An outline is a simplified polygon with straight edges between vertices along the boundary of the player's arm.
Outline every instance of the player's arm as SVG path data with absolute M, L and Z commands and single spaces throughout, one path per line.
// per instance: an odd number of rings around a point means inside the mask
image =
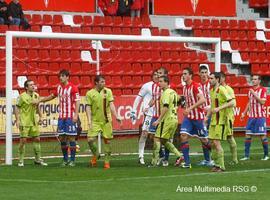
M 142 99 L 142 96 L 138 95 L 137 95 L 134 101 L 133 106 L 130 117 L 133 121 L 135 121 L 137 117 L 136 118 L 137 108 Z
M 112 100 L 110 103 L 110 108 L 112 113 L 115 117 L 117 121 L 121 123 L 121 120 L 120 115 L 119 117 L 116 111 L 115 105 L 114 104 Z
M 240 119 L 242 121 L 246 115 L 250 108 L 250 102 L 248 102 L 248 103 L 245 108 L 245 109 L 242 113 Z
M 262 98 L 255 93 L 253 89 L 250 89 L 250 91 L 251 93 L 258 102 L 263 105 L 266 103 L 266 98 L 262 97 Z
M 46 102 L 51 100 L 57 97 L 56 96 L 55 94 L 52 94 L 50 95 L 46 97 L 45 97 L 35 100 L 32 101 L 32 104 L 37 105 L 42 102 Z
M 223 105 L 218 107 L 211 111 L 214 113 L 220 112 L 219 111 L 227 108 L 234 107 L 235 103 L 235 100 L 234 102 L 232 98 L 231 100 L 228 100 L 227 103 L 223 104 Z
M 79 114 L 80 100 L 76 100 L 75 103 L 75 109 L 73 119 L 74 122 L 77 122 L 78 120 Z
M 88 104 L 86 104 L 86 112 L 88 123 L 89 130 L 92 129 L 92 119 L 91 106 Z
M 183 113 L 185 114 L 183 115 L 187 115 L 191 112 L 190 111 L 200 106 L 204 103 L 206 102 L 206 100 L 203 95 L 204 94 L 200 93 L 198 95 L 197 93 L 198 101 L 196 103 L 191 106 L 187 108 L 186 109 Z
M 15 112 L 14 110 L 15 114 L 15 119 L 17 128 L 21 127 L 20 126 L 19 115 L 20 117 L 20 110 L 18 106 L 16 104 L 15 108 Z
M 165 103 L 167 104 L 164 104 L 162 109 L 161 110 L 160 116 L 159 117 L 153 124 L 153 126 L 157 126 L 162 120 L 164 116 L 167 112 L 169 109 L 169 104 Z

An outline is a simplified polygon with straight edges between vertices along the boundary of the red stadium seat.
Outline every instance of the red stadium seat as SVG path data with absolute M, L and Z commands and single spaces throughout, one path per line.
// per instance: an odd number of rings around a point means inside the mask
M 212 29 L 220 29 L 221 28 L 220 21 L 217 19 L 212 19 L 211 21 L 211 25 Z
M 54 88 L 59 84 L 59 80 L 58 76 L 49 76 L 48 80 L 49 84 L 50 87 Z
M 47 88 L 48 86 L 47 76 L 37 76 L 37 87 L 40 88 Z
M 230 30 L 238 30 L 239 26 L 238 28 L 238 22 L 239 21 L 235 20 L 231 19 L 233 20 L 229 20 L 229 26 Z
M 203 29 L 207 29 L 211 28 L 211 24 L 210 19 L 203 19 L 202 22 L 202 27 Z
M 50 50 L 50 61 L 56 62 L 57 61 L 61 61 L 60 54 L 58 50 Z
M 122 17 L 118 16 L 115 16 L 113 19 L 113 26 L 116 27 L 122 27 L 123 25 Z
M 8 30 L 8 26 L 6 25 L 0 25 L 0 33 L 4 33 Z
M 43 23 L 41 15 L 37 14 L 33 14 L 32 17 L 32 25 L 42 25 Z
M 110 16 L 105 16 L 104 19 L 104 26 L 113 26 L 114 25 L 113 18 Z
M 52 49 L 61 49 L 62 48 L 60 39 L 51 39 L 51 45 Z
M 81 78 L 81 87 L 84 88 L 92 88 L 93 86 L 93 82 L 90 76 L 81 76 L 80 80 Z
M 60 61 L 68 62 L 71 61 L 70 51 L 68 50 L 62 50 L 60 53 L 60 58 L 61 60 Z
M 128 27 L 132 27 L 132 24 L 131 17 L 123 17 L 123 26 Z
M 139 28 L 143 27 L 142 22 L 140 17 L 135 17 L 134 19 L 133 17 L 132 26 L 135 27 L 141 27 Z
M 45 14 L 44 16 L 43 14 L 43 23 L 41 24 L 46 25 L 53 25 L 53 20 L 52 15 Z
M 40 74 L 45 75 L 46 75 L 50 74 L 49 67 L 48 63 L 42 62 L 38 64 L 39 74 L 40 76 Z
M 82 25 L 87 26 L 92 26 L 93 24 L 92 17 L 90 16 L 84 16 L 83 18 L 84 24 Z
M 247 23 L 248 30 L 256 30 L 257 29 L 256 26 L 255 20 L 248 20 Z
M 103 26 L 104 24 L 104 17 L 102 16 L 94 16 L 93 23 L 94 26 Z
M 140 63 L 136 63 L 132 65 L 133 71 L 135 75 L 140 75 L 144 74 L 144 72 Z
M 16 64 L 14 64 L 14 68 L 13 71 L 15 75 L 26 75 L 27 73 L 27 67 L 25 63 L 19 62 Z M 4 72 L 5 75 L 5 71 L 3 70 L 0 71 Z
M 51 46 L 51 42 L 50 39 L 44 38 L 46 39 L 40 39 L 40 44 L 41 48 L 45 49 L 49 49 L 53 46 Z
M 62 26 L 53 26 L 52 28 L 52 32 L 62 32 L 61 27 Z
M 41 48 L 39 39 L 35 38 L 29 38 L 28 42 L 30 47 L 34 49 L 40 49 Z
M 60 70 L 59 63 L 51 62 L 53 63 L 49 63 L 49 69 L 51 74 L 58 74 Z
M 75 86 L 80 87 L 81 87 L 81 83 L 79 77 L 77 76 L 71 76 L 70 78 L 70 82 L 72 82 Z
M 41 32 L 41 27 L 38 25 L 32 25 L 31 27 L 31 31 L 36 32 Z
M 80 15 L 75 15 L 73 18 L 74 23 L 76 24 L 83 25 L 83 17 Z
M 71 33 L 72 31 L 70 26 L 68 26 L 64 25 L 66 26 L 61 26 L 61 32 L 66 33 Z
M 124 76 L 122 77 L 123 87 L 128 88 L 133 88 L 134 84 L 133 86 L 133 81 L 131 76 Z
M 21 48 L 27 48 L 28 49 L 29 48 L 28 39 L 26 38 L 18 38 L 17 43 L 18 41 L 18 46 Z
M 63 22 L 62 15 L 54 15 L 53 18 L 53 25 L 61 25 L 59 26 L 64 25 Z
M 44 49 L 45 50 L 39 50 L 39 57 L 40 61 L 47 62 L 51 61 L 50 60 L 49 51 Z
M 221 27 L 221 29 L 229 29 L 229 23 L 227 19 L 221 19 L 220 23 Z
M 148 28 L 152 27 L 150 18 L 148 17 L 150 16 L 143 16 L 142 19 L 142 23 L 143 27 Z
M 71 40 L 65 39 L 61 39 L 63 40 L 60 40 L 62 50 L 63 49 L 71 49 L 72 45 L 71 44 Z

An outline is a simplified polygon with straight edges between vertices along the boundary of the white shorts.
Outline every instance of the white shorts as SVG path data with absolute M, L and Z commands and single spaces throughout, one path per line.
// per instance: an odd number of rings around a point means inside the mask
M 148 133 L 150 125 L 152 117 L 152 116 L 145 115 L 144 118 L 143 124 L 142 127 L 142 131 L 147 131 Z

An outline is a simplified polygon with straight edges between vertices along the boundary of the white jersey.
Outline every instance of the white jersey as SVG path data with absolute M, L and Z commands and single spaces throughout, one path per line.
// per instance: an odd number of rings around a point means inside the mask
M 149 82 L 145 83 L 141 88 L 138 94 L 138 96 L 142 98 L 143 99 L 142 104 L 142 110 L 146 108 L 148 108 L 148 111 L 143 113 L 148 116 L 153 116 L 154 114 L 154 106 L 150 107 L 149 109 L 149 102 L 153 99 L 153 88 L 154 82 L 152 81 Z M 138 104 L 134 102 L 133 108 L 136 112 Z

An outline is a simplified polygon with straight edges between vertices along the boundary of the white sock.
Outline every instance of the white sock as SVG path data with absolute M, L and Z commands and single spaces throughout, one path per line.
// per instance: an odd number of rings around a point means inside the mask
M 143 134 L 140 136 L 139 143 L 139 157 L 144 157 L 144 152 L 145 144 L 147 137 L 146 138 Z

